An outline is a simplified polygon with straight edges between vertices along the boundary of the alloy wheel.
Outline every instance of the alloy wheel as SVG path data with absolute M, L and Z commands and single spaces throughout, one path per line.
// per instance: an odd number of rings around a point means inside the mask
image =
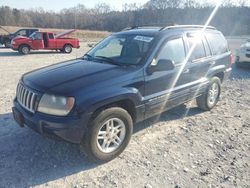
M 101 126 L 101 127 L 98 132 L 97 138 L 96 138 L 98 149 L 104 153 L 109 153 L 113 152 L 119 148 L 123 142 L 125 138 L 126 132 L 126 128 L 124 123 L 121 119 L 117 118 L 112 118 L 108 120 Z

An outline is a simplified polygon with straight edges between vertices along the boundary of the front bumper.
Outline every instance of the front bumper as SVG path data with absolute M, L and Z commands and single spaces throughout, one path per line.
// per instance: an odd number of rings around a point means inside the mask
M 17 51 L 18 50 L 18 46 L 14 44 L 11 45 L 12 50 Z
M 69 142 L 79 144 L 82 140 L 83 136 L 86 131 L 87 124 L 89 120 L 90 116 L 86 114 L 81 116 L 82 117 L 74 116 L 68 116 L 64 117 L 54 116 L 44 114 L 37 112 L 33 114 L 32 114 L 21 107 L 17 101 L 15 99 L 13 110 L 17 110 L 22 115 L 23 121 L 23 126 L 27 126 L 35 131 L 40 134 L 46 136 L 50 138 L 57 138 L 62 139 Z

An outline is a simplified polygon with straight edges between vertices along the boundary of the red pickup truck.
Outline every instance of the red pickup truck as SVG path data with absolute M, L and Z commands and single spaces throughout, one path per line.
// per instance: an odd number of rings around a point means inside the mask
M 70 53 L 72 52 L 72 48 L 80 48 L 80 46 L 79 39 L 69 38 L 64 37 L 75 31 L 76 30 L 69 30 L 62 33 L 56 34 L 55 34 L 51 32 L 35 32 L 31 35 L 28 37 L 19 36 L 15 38 L 11 41 L 12 49 L 16 51 L 20 51 L 18 52 L 25 55 L 27 54 L 32 50 L 41 50 L 39 49 L 48 50 L 59 50 L 62 52 L 66 53 Z

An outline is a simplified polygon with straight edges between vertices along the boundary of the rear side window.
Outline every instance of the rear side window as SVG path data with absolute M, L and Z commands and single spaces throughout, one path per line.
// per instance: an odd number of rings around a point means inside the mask
M 209 43 L 211 49 L 213 53 L 213 55 L 218 55 L 222 54 L 226 52 L 228 52 L 228 47 L 226 39 L 224 38 L 222 34 L 218 33 L 207 33 L 206 36 Z
M 193 60 L 199 59 L 207 56 L 206 55 L 206 54 L 203 43 L 202 38 L 195 35 L 192 35 L 187 37 L 190 50 L 191 49 L 193 45 L 196 45 L 190 57 L 191 62 Z
M 54 35 L 51 33 L 49 33 L 49 39 L 54 39 Z
M 166 59 L 171 60 L 175 63 L 173 64 L 180 64 L 184 61 L 185 57 L 185 52 L 183 40 L 182 38 L 176 38 L 178 39 L 173 39 L 166 42 L 158 55 L 156 59 L 157 61 L 161 59 Z

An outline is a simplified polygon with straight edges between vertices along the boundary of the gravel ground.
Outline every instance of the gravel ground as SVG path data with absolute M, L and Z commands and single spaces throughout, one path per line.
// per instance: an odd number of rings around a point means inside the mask
M 74 51 L 71 55 L 46 52 L 34 52 L 27 56 L 19 56 L 16 52 L 6 49 L 0 49 L 0 160 L 0 188 L 5 187 L 103 187 L 144 187 L 148 188 L 157 187 L 250 187 L 250 86 L 250 69 L 240 69 L 233 67 L 233 72 L 229 80 L 224 83 L 221 99 L 216 107 L 211 112 L 204 112 L 198 109 L 194 103 L 190 103 L 183 105 L 164 113 L 159 117 L 152 118 L 135 126 L 135 132 L 127 149 L 117 158 L 110 162 L 103 164 L 95 164 L 89 161 L 79 153 L 77 145 L 47 139 L 27 128 L 20 129 L 14 121 L 11 113 L 12 101 L 15 94 L 15 87 L 22 74 L 29 71 L 65 60 L 81 56 L 88 48 L 86 43 L 82 43 L 82 48 Z

